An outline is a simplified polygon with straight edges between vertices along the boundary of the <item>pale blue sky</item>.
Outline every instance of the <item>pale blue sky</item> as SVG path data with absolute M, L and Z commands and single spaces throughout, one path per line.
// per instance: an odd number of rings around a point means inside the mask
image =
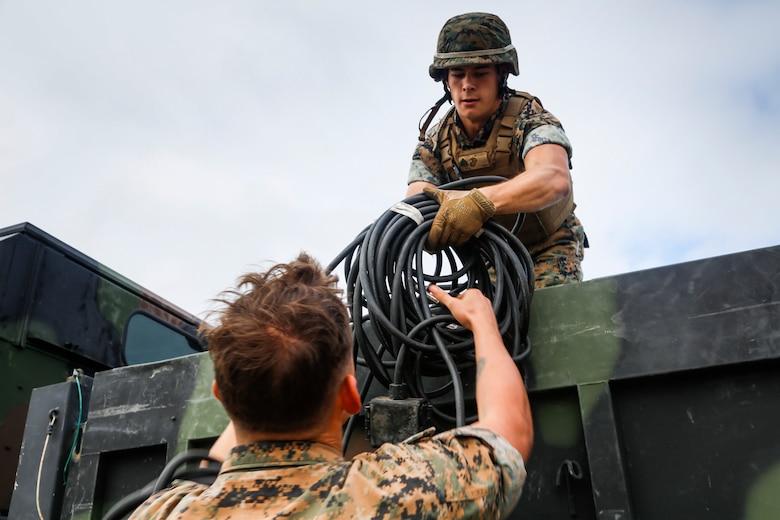
M 145 1 L 0 1 L 0 227 L 28 221 L 191 312 L 201 315 L 209 300 L 252 266 L 268 261 L 287 261 L 304 249 L 328 264 L 364 227 L 402 197 L 419 118 L 441 94 L 441 87 L 427 76 L 439 29 L 449 16 L 475 10 L 495 12 L 507 22 L 519 55 L 520 77 L 510 79 L 510 86 L 534 93 L 561 120 L 574 145 L 575 200 L 592 245 L 583 264 L 587 279 L 780 244 L 780 179 L 780 40 L 776 27 L 780 3 L 768 0 L 744 2 L 575 0 L 554 2 L 492 1 L 401 1 L 369 7 L 369 2 Z

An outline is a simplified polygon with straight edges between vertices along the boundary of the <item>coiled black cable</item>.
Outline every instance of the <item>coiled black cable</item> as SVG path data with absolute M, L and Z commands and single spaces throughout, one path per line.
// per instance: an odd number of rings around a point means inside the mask
M 534 284 L 533 262 L 522 242 L 510 231 L 491 219 L 486 222 L 481 234 L 460 247 L 449 247 L 434 253 L 425 251 L 425 242 L 440 204 L 423 194 L 409 198 L 389 209 L 360 233 L 326 268 L 330 273 L 343 263 L 347 302 L 353 326 L 355 363 L 367 367 L 370 375 L 362 382 L 361 395 L 364 400 L 374 380 L 386 388 L 393 384 L 406 384 L 410 396 L 424 398 L 431 407 L 435 423 L 449 427 L 463 425 L 476 419 L 474 395 L 465 395 L 471 386 L 475 365 L 472 333 L 459 325 L 446 308 L 431 297 L 425 288 L 433 282 L 454 295 L 473 287 L 479 288 L 492 302 L 505 345 L 518 365 L 530 354 L 530 342 L 528 338 L 529 310 Z M 464 189 L 478 183 L 482 185 L 505 181 L 500 177 L 482 177 L 456 181 L 439 187 L 443 189 Z M 351 421 L 347 426 L 346 442 L 353 426 Z

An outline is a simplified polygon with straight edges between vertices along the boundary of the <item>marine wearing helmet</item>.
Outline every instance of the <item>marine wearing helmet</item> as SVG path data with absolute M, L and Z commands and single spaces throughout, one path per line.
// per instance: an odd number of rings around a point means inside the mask
M 428 238 L 428 247 L 433 250 L 451 246 L 461 246 L 477 234 L 488 218 L 494 218 L 510 229 L 522 214 L 522 226 L 513 229 L 526 246 L 534 260 L 537 288 L 582 280 L 581 262 L 587 242 L 582 225 L 573 212 L 575 208 L 570 172 L 572 148 L 559 120 L 542 106 L 541 100 L 530 94 L 510 89 L 507 84 L 509 74 L 519 75 L 518 56 L 505 23 L 495 14 L 475 12 L 451 17 L 442 27 L 429 73 L 432 78 L 443 83 L 445 94 L 432 109 L 420 129 L 420 141 L 415 150 L 408 178 L 407 197 L 422 192 L 438 201 L 441 206 L 433 222 Z M 502 176 L 508 181 L 463 191 L 436 188 L 454 180 L 481 176 Z M 440 106 L 449 100 L 454 106 L 432 128 L 428 128 Z
M 510 65 L 509 72 L 517 76 L 519 72 L 517 52 L 511 40 L 508 28 L 499 17 L 486 13 L 469 13 L 450 18 L 439 33 L 437 51 L 428 72 L 435 81 L 442 81 L 446 76 L 446 70 L 455 67 L 474 65 Z

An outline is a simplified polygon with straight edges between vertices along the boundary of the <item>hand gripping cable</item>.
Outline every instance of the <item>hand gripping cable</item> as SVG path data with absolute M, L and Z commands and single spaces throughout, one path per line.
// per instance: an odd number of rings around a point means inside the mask
M 361 397 L 365 400 L 373 381 L 387 389 L 393 398 L 412 397 L 423 400 L 430 409 L 434 424 L 445 427 L 460 426 L 476 420 L 476 405 L 473 393 L 475 366 L 472 332 L 459 325 L 446 308 L 430 296 L 426 288 L 432 282 L 455 295 L 469 288 L 477 287 L 491 300 L 505 345 L 519 367 L 530 353 L 531 347 L 528 337 L 529 311 L 534 285 L 533 262 L 522 242 L 510 231 L 491 219 L 485 223 L 482 232 L 460 247 L 449 247 L 437 252 L 425 251 L 426 239 L 439 206 L 437 202 L 422 194 L 409 198 L 389 209 L 361 232 L 325 269 L 330 272 L 343 264 L 346 297 L 353 325 L 355 365 L 369 370 L 361 386 Z M 444 189 L 467 189 L 477 182 L 481 185 L 505 181 L 500 176 L 455 181 L 439 188 Z M 351 420 L 347 427 L 347 440 L 353 426 Z

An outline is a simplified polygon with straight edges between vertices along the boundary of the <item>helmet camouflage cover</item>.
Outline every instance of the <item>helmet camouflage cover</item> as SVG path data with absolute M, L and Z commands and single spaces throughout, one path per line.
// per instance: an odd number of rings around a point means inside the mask
M 517 52 L 512 44 L 508 28 L 498 16 L 491 14 L 478 12 L 463 14 L 450 18 L 445 24 L 439 34 L 436 53 L 433 62 L 429 68 L 429 73 L 437 82 L 444 78 L 446 69 L 457 67 L 474 65 L 509 64 L 511 72 L 515 75 L 519 75 Z

